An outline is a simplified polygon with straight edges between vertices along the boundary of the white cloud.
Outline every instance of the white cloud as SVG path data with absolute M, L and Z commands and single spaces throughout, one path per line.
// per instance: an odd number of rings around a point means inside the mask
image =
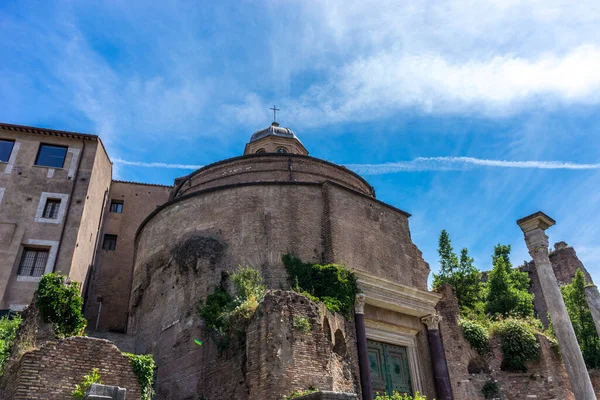
M 581 170 L 600 169 L 600 163 L 594 164 L 586 164 L 557 161 L 513 161 L 482 159 L 469 157 L 419 157 L 409 161 L 392 163 L 376 164 L 347 164 L 346 167 L 360 174 L 371 175 L 376 175 L 401 172 L 422 171 L 438 171 L 461 170 L 477 167 L 516 168 L 533 169 L 548 169 Z M 154 168 L 188 169 L 193 170 L 203 167 L 203 165 L 176 164 L 157 162 L 150 162 L 128 161 L 118 158 L 114 160 L 115 164 Z
M 122 165 L 127 165 L 140 167 L 151 168 L 181 169 L 194 170 L 200 169 L 204 165 L 183 164 L 179 164 L 156 162 L 150 162 L 128 161 L 117 158 L 113 160 L 113 164 Z

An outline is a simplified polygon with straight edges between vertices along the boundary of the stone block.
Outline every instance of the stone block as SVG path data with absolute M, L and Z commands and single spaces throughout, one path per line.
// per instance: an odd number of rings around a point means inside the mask
M 84 400 L 98 400 L 102 399 L 121 400 L 126 400 L 126 394 L 127 390 L 123 388 L 117 386 L 113 386 L 97 384 L 92 384 L 88 389 L 85 396 Z
M 299 400 L 353 400 L 358 398 L 357 394 L 351 393 L 346 393 L 327 391 L 319 391 L 302 396 L 297 398 Z

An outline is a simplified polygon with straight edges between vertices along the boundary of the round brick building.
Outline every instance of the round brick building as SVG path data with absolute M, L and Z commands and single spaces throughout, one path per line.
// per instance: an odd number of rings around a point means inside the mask
M 137 335 L 136 351 L 153 353 L 158 366 L 157 381 L 160 398 L 195 398 L 200 393 L 210 399 L 255 399 L 246 376 L 244 354 L 222 355 L 210 344 L 201 347 L 194 343 L 194 339 L 203 339 L 202 324 L 197 314 L 197 305 L 238 266 L 252 266 L 260 271 L 268 288 L 288 289 L 286 271 L 281 260 L 282 254 L 293 253 L 305 261 L 342 264 L 356 272 L 367 296 L 367 310 L 374 319 L 401 325 L 413 334 L 415 348 L 428 360 L 428 347 L 420 317 L 431 312 L 434 302 L 427 291 L 428 266 L 411 240 L 408 223 L 409 214 L 377 200 L 373 189 L 364 179 L 344 167 L 311 157 L 291 130 L 273 125 L 266 130 L 257 132 L 246 146 L 245 155 L 211 164 L 177 180 L 169 201 L 155 210 L 141 225 L 137 234 L 128 332 Z M 410 371 L 413 380 L 420 379 L 412 385 L 423 392 L 423 386 L 432 379 L 429 362 L 417 362 L 419 371 Z M 369 301 L 369 285 L 376 287 L 373 278 L 389 289 L 392 303 L 407 303 L 387 306 L 387 300 L 375 293 Z M 220 382 L 218 376 L 226 372 L 227 382 Z M 353 375 L 357 368 L 349 368 Z M 355 375 L 350 381 L 359 381 Z

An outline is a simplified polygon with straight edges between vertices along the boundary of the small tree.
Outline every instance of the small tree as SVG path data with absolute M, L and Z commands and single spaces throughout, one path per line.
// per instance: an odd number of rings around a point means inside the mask
M 526 273 L 513 268 L 509 258 L 510 250 L 510 245 L 499 245 L 494 247 L 494 253 L 492 257 L 493 268 L 489 275 L 486 312 L 492 315 L 526 317 L 533 316 L 533 296 L 528 292 L 529 286 L 529 279 Z
M 578 268 L 571 284 L 565 285 L 561 289 L 567 310 L 586 364 L 590 368 L 596 368 L 600 367 L 600 341 L 585 295 L 585 278 L 583 272 Z
M 453 286 L 460 308 L 474 309 L 476 304 L 481 298 L 483 285 L 481 281 L 481 273 L 477 270 L 473 264 L 474 260 L 470 257 L 466 248 L 461 249 L 460 259 L 455 254 L 447 231 L 442 230 L 440 234 L 438 245 L 438 253 L 440 257 L 440 270 L 439 274 L 434 274 L 433 288 L 436 288 L 442 285 L 447 284 Z

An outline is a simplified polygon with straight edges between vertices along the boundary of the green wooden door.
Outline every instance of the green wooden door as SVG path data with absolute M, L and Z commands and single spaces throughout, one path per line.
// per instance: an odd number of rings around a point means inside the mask
M 395 391 L 401 393 L 412 394 L 409 368 L 406 347 L 392 345 L 368 340 L 368 355 L 373 393 L 374 398 L 376 393 L 385 394 L 391 394 Z

